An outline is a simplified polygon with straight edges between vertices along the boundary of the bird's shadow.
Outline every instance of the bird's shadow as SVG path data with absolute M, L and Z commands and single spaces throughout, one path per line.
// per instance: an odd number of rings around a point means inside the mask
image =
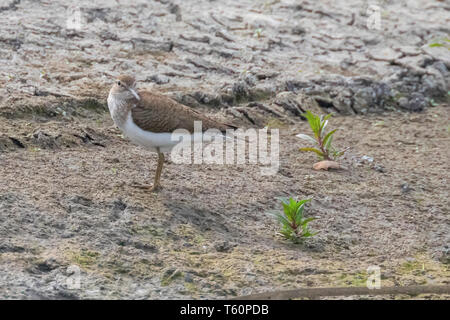
M 166 199 L 162 203 L 172 214 L 171 221 L 176 223 L 185 224 L 190 224 L 194 226 L 199 230 L 203 232 L 206 231 L 212 231 L 220 233 L 238 233 L 241 231 L 230 228 L 229 219 L 225 216 L 225 212 L 220 211 L 218 208 L 214 208 L 208 209 L 199 207 L 194 203 L 180 200 Z

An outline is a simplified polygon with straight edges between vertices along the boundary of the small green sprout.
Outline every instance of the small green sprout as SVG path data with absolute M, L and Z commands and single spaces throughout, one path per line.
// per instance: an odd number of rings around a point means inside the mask
M 444 47 L 444 44 L 438 43 L 433 43 L 429 44 L 429 47 Z
M 310 147 L 300 148 L 301 151 L 310 152 L 316 153 L 321 160 L 335 160 L 340 157 L 344 154 L 346 150 L 340 151 L 337 150 L 332 147 L 333 134 L 335 133 L 337 129 L 335 129 L 325 134 L 325 130 L 328 123 L 328 119 L 333 115 L 331 114 L 318 116 L 308 111 L 302 115 L 307 119 L 307 120 L 314 134 L 314 138 L 308 135 L 302 134 L 298 134 L 297 137 L 311 142 L 318 146 L 318 148 Z
M 263 29 L 262 28 L 259 28 L 255 29 L 253 36 L 257 38 L 261 38 L 263 31 Z
M 430 102 L 431 106 L 435 107 L 439 105 L 439 103 L 438 103 L 433 99 L 431 99 Z
M 447 47 L 445 48 L 450 49 L 449 43 L 450 41 L 450 39 L 446 38 L 439 38 L 434 40 L 436 41 L 427 45 L 431 48 L 438 47 Z
M 307 225 L 312 221 L 317 219 L 313 218 L 304 218 L 304 207 L 307 202 L 311 201 L 311 199 L 306 199 L 298 201 L 294 200 L 292 197 L 287 200 L 282 200 L 283 209 L 283 213 L 275 213 L 273 214 L 280 223 L 281 225 L 281 231 L 279 232 L 283 237 L 296 243 L 302 242 L 305 239 L 313 236 L 318 233 L 311 233 Z

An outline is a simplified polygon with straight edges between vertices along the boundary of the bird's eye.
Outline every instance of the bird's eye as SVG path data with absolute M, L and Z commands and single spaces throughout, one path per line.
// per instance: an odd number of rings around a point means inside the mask
M 121 86 L 121 81 L 117 81 L 117 85 Z

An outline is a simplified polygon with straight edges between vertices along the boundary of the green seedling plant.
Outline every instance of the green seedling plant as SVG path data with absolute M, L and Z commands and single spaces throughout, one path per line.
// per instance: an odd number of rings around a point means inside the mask
M 339 151 L 335 149 L 332 145 L 333 135 L 338 129 L 335 129 L 326 133 L 326 128 L 328 124 L 328 119 L 333 115 L 331 114 L 318 116 L 307 110 L 306 113 L 302 114 L 307 120 L 314 134 L 314 137 L 304 134 L 298 134 L 297 137 L 310 142 L 314 143 L 317 147 L 308 147 L 300 148 L 301 151 L 310 152 L 316 153 L 320 160 L 336 160 L 343 155 L 346 151 Z
M 298 201 L 294 200 L 292 197 L 287 200 L 282 200 L 283 209 L 283 213 L 275 213 L 274 215 L 281 225 L 281 229 L 279 233 L 281 235 L 285 238 L 295 243 L 301 242 L 305 239 L 313 236 L 317 234 L 310 231 L 308 225 L 312 221 L 317 219 L 313 218 L 304 218 L 304 212 L 305 204 L 312 199 L 306 199 Z
M 449 49 L 450 49 L 450 39 L 448 38 L 444 38 L 442 39 L 438 39 L 434 42 L 429 44 L 428 46 L 432 48 L 437 47 L 445 47 Z

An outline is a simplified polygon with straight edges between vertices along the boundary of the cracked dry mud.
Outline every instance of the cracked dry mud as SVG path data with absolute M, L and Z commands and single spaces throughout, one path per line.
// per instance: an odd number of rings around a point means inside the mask
M 361 1 L 186 1 L 79 1 L 83 22 L 81 30 L 65 29 L 71 2 L 13 0 L 0 2 L 0 241 L 0 298 L 111 298 L 115 299 L 226 298 L 264 291 L 300 287 L 365 286 L 367 266 L 379 265 L 384 285 L 449 284 L 450 234 L 448 183 L 449 136 L 448 81 L 449 56 L 448 43 L 449 5 L 444 1 L 380 1 L 381 31 L 366 28 L 368 3 Z M 280 171 L 274 176 L 262 177 L 258 166 L 177 165 L 169 162 L 162 173 L 163 190 L 153 195 L 129 186 L 134 182 L 150 183 L 156 164 L 156 156 L 128 143 L 113 126 L 105 102 L 112 76 L 122 73 L 135 74 L 143 87 L 159 89 L 178 100 L 212 116 L 245 127 L 267 126 L 280 128 Z M 342 161 L 345 171 L 313 172 L 314 156 L 297 151 L 304 144 L 294 134 L 308 132 L 308 126 L 299 116 L 306 108 L 318 112 L 334 112 L 330 126 L 339 128 L 335 143 L 340 147 L 352 147 Z M 310 225 L 319 234 L 303 245 L 293 245 L 276 235 L 277 225 L 267 213 L 279 209 L 281 196 L 312 197 L 306 213 L 319 218 Z M 73 265 L 80 269 L 80 289 L 67 289 Z M 448 295 L 426 295 L 415 298 L 448 299 Z

